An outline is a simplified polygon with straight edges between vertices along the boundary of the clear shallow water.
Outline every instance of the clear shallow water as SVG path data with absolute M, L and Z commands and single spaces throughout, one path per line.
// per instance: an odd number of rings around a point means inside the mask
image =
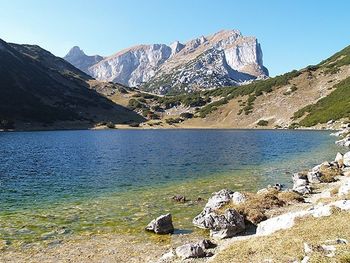
M 194 201 L 199 197 L 206 198 L 213 192 L 225 187 L 240 191 L 255 190 L 277 182 L 290 184 L 291 172 L 299 171 L 326 160 L 332 160 L 338 150 L 328 132 L 304 131 L 258 131 L 236 130 L 110 130 L 106 131 L 60 131 L 46 132 L 0 133 L 0 238 L 15 244 L 44 240 L 59 239 L 75 234 L 106 233 L 126 233 L 146 235 L 142 230 L 152 218 L 168 211 L 173 214 L 176 227 L 183 230 L 196 230 L 192 227 L 191 220 L 203 207 L 203 203 L 175 204 L 170 199 L 174 194 L 183 194 Z

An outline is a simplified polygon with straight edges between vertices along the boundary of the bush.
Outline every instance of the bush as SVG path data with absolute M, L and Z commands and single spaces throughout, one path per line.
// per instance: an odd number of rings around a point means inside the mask
M 266 120 L 261 120 L 256 124 L 259 126 L 266 126 L 270 123 Z
M 135 99 L 130 99 L 128 103 L 128 108 L 132 110 L 139 109 L 147 108 L 146 106 L 137 100 Z
M 181 113 L 180 116 L 181 118 L 188 119 L 193 118 L 194 115 L 193 114 L 188 112 L 183 112 L 185 113 Z
M 140 125 L 140 124 L 136 122 L 133 122 L 129 123 L 129 126 L 132 127 L 139 127 Z
M 112 129 L 116 128 L 115 127 L 115 124 L 111 122 L 109 122 L 106 124 L 107 128 Z
M 184 120 L 181 118 L 169 118 L 165 120 L 166 123 L 170 125 L 174 125 L 173 124 L 182 122 Z
M 288 128 L 289 129 L 295 129 L 299 127 L 299 124 L 297 123 L 291 123 Z

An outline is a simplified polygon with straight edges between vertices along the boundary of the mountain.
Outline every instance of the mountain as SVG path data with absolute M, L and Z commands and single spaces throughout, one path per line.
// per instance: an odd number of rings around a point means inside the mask
M 243 36 L 238 30 L 225 30 L 209 36 L 196 38 L 184 44 L 177 41 L 169 46 L 163 44 L 141 45 L 128 48 L 108 57 L 89 67 L 87 72 L 92 76 L 99 80 L 115 82 L 130 86 L 138 86 L 142 89 L 148 91 L 162 94 L 174 92 L 186 92 L 231 85 L 240 85 L 256 79 L 266 78 L 268 75 L 268 71 L 263 65 L 263 56 L 261 47 L 256 38 Z M 78 60 L 72 60 L 69 54 L 64 58 L 77 67 L 82 69 L 81 65 L 91 65 L 85 54 L 83 55 L 75 47 L 74 53 L 80 54 Z
M 0 39 L 0 119 L 1 123 L 15 123 L 16 127 L 27 124 L 31 126 L 46 124 L 47 125 L 62 121 L 83 122 L 89 126 L 101 121 L 110 121 L 118 123 L 137 120 L 142 122 L 142 117 L 127 109 L 112 102 L 92 89 L 93 86 L 96 81 L 89 76 L 62 59 L 54 56 L 49 52 L 35 45 L 20 45 L 7 43 Z
M 90 75 L 99 80 L 116 82 L 130 86 L 137 86 L 149 80 L 154 75 L 156 71 L 171 55 L 172 51 L 169 46 L 162 44 L 154 44 L 150 45 L 141 45 L 126 49 L 119 52 L 112 56 L 105 58 L 105 59 L 89 68 Z
M 316 65 L 308 66 L 300 70 L 295 70 L 279 76 L 262 80 L 258 80 L 246 85 L 225 87 L 194 92 L 189 94 L 185 93 L 173 96 L 162 96 L 136 91 L 126 96 L 117 96 L 110 98 L 117 102 L 121 101 L 127 106 L 150 119 L 145 126 L 153 127 L 186 128 L 291 128 L 301 127 L 336 128 L 341 122 L 350 123 L 350 46 L 349 46 L 327 59 Z M 129 101 L 125 101 L 127 96 Z
M 64 58 L 67 61 L 74 66 L 87 74 L 90 74 L 88 69 L 95 64 L 103 60 L 103 57 L 98 55 L 90 56 L 86 55 L 78 46 L 74 46 L 67 54 Z

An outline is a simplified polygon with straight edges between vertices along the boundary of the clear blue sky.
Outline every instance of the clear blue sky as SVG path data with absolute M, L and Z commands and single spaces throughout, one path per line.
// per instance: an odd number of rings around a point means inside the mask
M 264 63 L 270 71 L 271 75 L 279 74 L 311 64 L 315 64 L 337 51 L 350 44 L 350 1 L 344 0 L 254 0 L 177 0 L 173 1 L 159 0 L 55 0 L 0 0 L 0 38 L 10 42 L 37 44 L 59 56 L 64 56 L 72 46 L 78 45 L 88 54 L 110 55 L 121 49 L 137 44 L 146 43 L 163 43 L 168 44 L 176 40 L 185 41 L 198 36 L 211 34 L 222 29 L 238 29 L 245 35 L 256 36 L 261 44 L 264 55 Z

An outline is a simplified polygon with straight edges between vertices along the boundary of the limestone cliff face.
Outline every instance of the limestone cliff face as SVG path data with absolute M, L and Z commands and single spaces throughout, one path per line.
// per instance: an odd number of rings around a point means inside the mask
M 177 41 L 169 46 L 162 44 L 142 45 L 123 50 L 92 65 L 88 69 L 89 74 L 99 80 L 115 82 L 131 86 L 138 86 L 142 89 L 153 92 L 160 93 L 191 91 L 201 89 L 231 85 L 239 85 L 251 81 L 255 79 L 268 77 L 268 71 L 263 65 L 263 55 L 260 45 L 255 37 L 248 37 L 244 36 L 237 30 L 225 30 L 209 36 L 204 36 L 191 40 L 184 44 Z M 73 65 L 77 66 L 74 61 L 70 61 Z
M 68 53 L 64 58 L 67 61 L 79 69 L 88 74 L 90 74 L 89 70 L 88 69 L 95 64 L 103 60 L 103 57 L 98 55 L 90 56 L 86 55 L 78 46 L 74 46 Z
M 172 54 L 172 50 L 169 46 L 162 44 L 154 44 L 150 45 L 142 45 L 133 47 L 119 52 L 114 55 L 107 58 L 95 65 L 89 68 L 89 71 L 92 76 L 100 80 L 115 82 L 131 86 L 137 86 L 153 77 L 156 71 Z

